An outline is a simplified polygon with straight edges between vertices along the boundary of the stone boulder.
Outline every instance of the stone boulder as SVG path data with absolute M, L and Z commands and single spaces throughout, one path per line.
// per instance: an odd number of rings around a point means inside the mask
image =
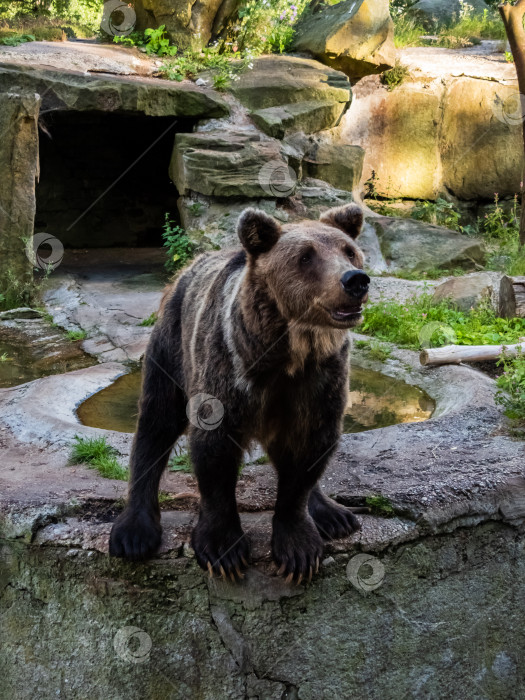
M 252 69 L 244 71 L 232 85 L 231 89 L 237 99 L 251 112 L 251 116 L 256 125 L 268 135 L 281 139 L 288 135 L 299 131 L 308 134 L 336 126 L 350 105 L 352 93 L 348 77 L 339 71 L 328 68 L 317 61 L 308 59 L 288 56 L 264 56 L 254 60 Z
M 303 176 L 310 177 L 323 180 L 336 188 L 352 192 L 358 187 L 361 180 L 365 150 L 359 146 L 340 144 L 321 143 L 315 144 L 302 161 Z
M 390 16 L 388 0 L 345 0 L 335 5 L 322 5 L 318 11 L 307 15 L 298 23 L 293 47 L 295 51 L 308 53 L 322 62 L 346 73 L 353 81 L 371 74 L 380 73 L 394 65 L 396 53 L 394 43 L 394 26 Z
M 440 301 L 445 299 L 449 299 L 455 303 L 459 310 L 463 311 L 467 311 L 478 306 L 483 302 L 491 299 L 493 291 L 493 286 L 491 276 L 486 273 L 480 273 L 462 277 L 455 277 L 447 280 L 435 288 L 433 295 L 434 301 Z
M 419 0 L 408 10 L 409 14 L 413 16 L 418 20 L 424 23 L 425 27 L 432 28 L 436 23 L 443 24 L 449 24 L 459 18 L 461 10 L 461 0 Z M 488 5 L 482 0 L 468 0 L 468 5 L 473 8 L 473 13 L 478 14 L 482 14 L 485 9 L 488 9 Z
M 231 18 L 235 16 L 242 0 L 200 0 L 196 2 L 188 0 L 135 0 L 134 7 L 137 17 L 136 29 L 142 31 L 147 28 L 155 28 L 164 24 L 172 41 L 178 48 L 183 50 L 190 47 L 195 48 L 206 46 L 211 39 L 217 37 L 224 29 Z
M 181 195 L 194 192 L 209 196 L 240 198 L 282 198 L 294 193 L 296 178 L 294 172 L 289 170 L 288 163 L 281 153 L 280 143 L 253 130 L 239 130 L 229 129 L 177 134 L 170 166 L 170 176 Z
M 392 217 L 370 216 L 366 220 L 374 227 L 379 240 L 382 252 L 387 262 L 389 269 L 421 272 L 433 268 L 448 269 L 458 267 L 465 269 L 471 269 L 485 261 L 481 241 L 443 227 L 412 220 Z

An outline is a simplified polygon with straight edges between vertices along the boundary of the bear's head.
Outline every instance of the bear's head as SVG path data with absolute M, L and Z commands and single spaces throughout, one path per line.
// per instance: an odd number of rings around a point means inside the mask
M 353 327 L 361 321 L 362 304 L 368 299 L 369 277 L 363 272 L 364 256 L 355 241 L 361 232 L 363 217 L 361 208 L 354 203 L 331 209 L 321 216 L 320 221 L 305 221 L 281 226 L 276 220 L 261 211 L 250 209 L 243 212 L 238 222 L 238 235 L 248 257 L 250 281 L 265 288 L 285 319 L 309 326 L 337 328 L 341 329 Z

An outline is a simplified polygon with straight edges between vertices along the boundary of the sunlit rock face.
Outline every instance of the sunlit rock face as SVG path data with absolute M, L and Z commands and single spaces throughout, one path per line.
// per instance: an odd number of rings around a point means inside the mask
M 356 80 L 364 76 L 381 72 L 393 66 L 395 62 L 394 29 L 387 0 L 347 0 L 332 6 L 322 5 L 319 10 L 307 15 L 298 22 L 294 50 L 307 52 L 318 60 L 346 73 L 350 78 Z

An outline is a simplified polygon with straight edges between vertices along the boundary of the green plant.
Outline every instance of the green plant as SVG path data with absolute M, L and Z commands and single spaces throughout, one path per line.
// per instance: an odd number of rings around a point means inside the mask
M 203 212 L 205 208 L 204 204 L 201 202 L 197 201 L 188 206 L 188 209 L 192 216 L 196 217 L 200 216 Z
M 91 468 L 95 469 L 105 478 L 120 480 L 128 480 L 128 470 L 121 466 L 115 457 L 119 454 L 116 449 L 108 445 L 105 437 L 97 438 L 83 438 L 77 435 L 72 446 L 69 460 L 71 464 L 86 464 Z
M 370 304 L 365 307 L 362 331 L 383 341 L 391 342 L 399 346 L 415 349 L 420 349 L 422 340 L 438 347 L 452 342 L 461 345 L 473 345 L 514 343 L 525 334 L 525 319 L 508 319 L 498 318 L 488 303 L 468 312 L 459 311 L 448 299 L 436 303 L 428 292 L 402 303 L 391 300 L 381 300 L 375 304 Z
M 391 356 L 392 349 L 385 345 L 377 341 L 371 341 L 369 348 L 369 354 L 371 359 L 383 362 L 387 360 Z
M 453 204 L 447 201 L 442 198 L 438 198 L 435 202 L 431 201 L 418 201 L 410 214 L 411 218 L 427 222 L 432 224 L 444 226 L 457 231 L 461 230 L 459 223 L 461 216 L 455 209 Z
M 373 496 L 366 497 L 365 502 L 367 506 L 371 509 L 372 513 L 388 517 L 392 517 L 395 513 L 394 507 L 391 502 L 387 497 L 380 495 L 375 495 Z
M 159 56 L 174 56 L 177 52 L 177 46 L 170 45 L 170 41 L 165 30 L 165 26 L 164 24 L 155 29 L 147 28 L 144 32 L 145 42 L 145 47 L 147 55 L 155 54 Z
M 249 49 L 256 54 L 276 52 L 282 53 L 290 47 L 295 33 L 295 24 L 307 7 L 310 0 L 296 0 L 292 3 L 288 0 L 249 0 L 242 4 L 238 12 L 239 20 L 232 34 L 232 45 L 242 51 Z
M 192 474 L 193 470 L 190 455 L 186 452 L 182 452 L 176 455 L 171 458 L 168 464 L 169 470 L 173 472 L 180 472 Z
M 410 71 L 408 67 L 404 65 L 397 58 L 394 67 L 381 73 L 381 83 L 386 86 L 389 91 L 391 91 L 404 82 L 410 75 Z
M 511 51 L 505 51 L 504 54 L 506 62 L 511 63 L 515 62 Z
M 427 34 L 425 27 L 421 25 L 418 21 L 412 18 L 408 17 L 404 14 L 393 14 L 394 28 L 394 42 L 396 48 L 401 48 L 413 46 L 420 46 L 424 44 L 422 37 Z
M 35 36 L 31 34 L 15 34 L 4 35 L 3 37 L 0 37 L 0 44 L 13 47 L 23 44 L 23 43 L 32 42 L 36 40 Z
M 145 319 L 138 324 L 140 326 L 145 327 L 149 327 L 154 326 L 158 318 L 157 312 L 153 312 L 150 316 Z
M 270 459 L 267 454 L 264 454 L 257 458 L 254 463 L 258 465 L 262 465 L 270 463 Z
M 499 390 L 496 395 L 496 402 L 503 406 L 508 417 L 522 426 L 525 426 L 525 356 L 521 354 L 514 358 L 509 357 L 503 354 L 498 362 L 498 366 L 503 367 L 503 372 L 497 379 L 497 383 Z
M 195 252 L 195 245 L 185 233 L 184 229 L 171 220 L 169 214 L 166 212 L 162 236 L 164 243 L 168 258 L 165 264 L 166 269 L 170 272 L 174 272 L 185 266 L 191 259 Z
M 12 360 L 12 357 L 11 359 L 5 351 L 4 353 L 0 355 L 0 362 L 7 362 Z
M 85 330 L 76 330 L 72 331 L 67 331 L 66 336 L 71 342 L 75 342 L 83 340 L 87 337 L 87 334 Z

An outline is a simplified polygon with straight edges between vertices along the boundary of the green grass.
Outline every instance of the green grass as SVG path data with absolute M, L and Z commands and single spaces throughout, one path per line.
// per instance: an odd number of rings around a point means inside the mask
M 67 339 L 71 341 L 71 342 L 75 342 L 83 340 L 87 337 L 87 334 L 85 330 L 81 330 L 75 331 L 77 330 L 73 331 L 68 331 L 66 334 Z
M 116 457 L 119 453 L 116 449 L 108 445 L 105 437 L 89 439 L 75 436 L 69 460 L 71 464 L 86 464 L 91 468 L 96 469 L 102 477 L 110 479 L 121 480 L 127 481 L 128 477 L 128 470 L 120 465 Z
M 461 345 L 474 345 L 514 343 L 525 334 L 525 319 L 499 319 L 487 303 L 468 313 L 457 310 L 449 300 L 434 302 L 431 294 L 425 293 L 404 303 L 388 300 L 384 300 L 366 307 L 364 313 L 364 320 L 360 330 L 383 341 L 391 342 L 399 346 L 417 350 L 425 343 L 435 347 L 453 343 Z
M 385 361 L 391 356 L 392 349 L 382 343 L 374 340 L 368 341 L 358 340 L 354 342 L 354 347 L 368 351 L 370 358 L 379 361 Z
M 258 458 L 254 461 L 254 464 L 261 465 L 267 464 L 270 463 L 270 459 L 268 455 L 264 454 Z
M 424 44 L 420 37 L 429 33 L 422 25 L 415 20 L 403 14 L 399 15 L 394 17 L 394 42 L 396 48 L 402 48 L 414 46 L 420 46 Z
M 387 497 L 380 495 L 373 495 L 375 496 L 370 496 L 365 499 L 366 504 L 371 510 L 373 514 L 381 515 L 383 516 L 392 517 L 395 513 L 393 506 L 389 499 Z
M 153 312 L 150 316 L 139 323 L 138 325 L 144 327 L 149 327 L 154 326 L 157 320 L 158 320 L 158 316 L 156 312 Z
M 525 439 L 525 356 L 521 354 L 514 358 L 507 357 L 503 355 L 497 364 L 504 370 L 497 380 L 498 391 L 496 395 L 496 402 L 503 406 L 507 416 L 512 422 L 514 436 Z
M 170 460 L 168 464 L 169 471 L 176 472 L 193 473 L 193 470 L 190 455 L 186 452 L 174 456 Z
M 386 86 L 390 92 L 400 85 L 411 75 L 408 67 L 404 65 L 397 59 L 393 68 L 390 69 L 383 72 L 380 79 L 382 84 Z

